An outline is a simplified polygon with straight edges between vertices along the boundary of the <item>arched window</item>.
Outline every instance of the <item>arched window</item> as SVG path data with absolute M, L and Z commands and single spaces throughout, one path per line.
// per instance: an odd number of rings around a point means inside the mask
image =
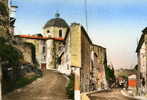
M 62 37 L 62 30 L 59 30 L 59 37 Z
M 44 55 L 45 51 L 45 47 L 44 46 L 42 52 Z
M 47 33 L 50 33 L 50 30 L 47 30 Z

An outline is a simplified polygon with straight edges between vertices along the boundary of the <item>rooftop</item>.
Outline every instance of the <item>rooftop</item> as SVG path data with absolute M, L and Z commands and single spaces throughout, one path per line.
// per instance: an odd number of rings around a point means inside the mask
M 44 26 L 43 28 L 45 29 L 45 28 L 53 26 L 55 27 L 59 27 L 68 28 L 69 26 L 64 19 L 60 18 L 60 14 L 58 13 L 54 16 L 56 17 L 48 21 L 47 22 Z

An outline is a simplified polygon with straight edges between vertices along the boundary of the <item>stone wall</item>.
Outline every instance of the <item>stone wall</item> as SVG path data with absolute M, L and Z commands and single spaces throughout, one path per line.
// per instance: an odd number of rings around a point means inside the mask
M 71 62 L 71 66 L 77 67 L 81 67 L 81 26 L 82 25 L 78 24 L 75 23 L 71 25 L 70 30 L 70 52 Z
M 74 72 L 74 69 L 79 68 L 80 68 L 80 88 L 81 92 L 87 92 L 95 90 L 99 88 L 104 88 L 107 83 L 106 84 L 105 70 L 105 66 L 107 66 L 106 49 L 100 46 L 94 45 L 93 44 L 91 40 L 88 35 L 88 34 L 85 30 L 80 24 L 74 23 L 73 23 L 70 28 L 70 30 L 65 39 L 65 46 L 64 55 L 63 53 L 64 58 L 63 61 L 65 66 L 61 66 L 65 68 L 62 68 L 67 71 L 67 64 L 71 67 L 69 71 L 67 72 Z M 92 62 L 92 53 L 93 51 L 96 55 L 96 56 Z M 103 83 L 103 87 L 102 85 Z
M 92 71 L 91 77 L 91 81 L 92 83 L 90 84 L 95 84 L 94 87 L 91 88 L 96 89 L 102 89 L 107 87 L 107 85 L 105 73 L 105 68 L 107 65 L 107 64 L 106 49 L 100 46 L 96 45 L 92 45 L 91 49 L 92 51 L 92 56 L 91 54 L 92 59 L 91 66 L 91 73 Z
M 47 62 L 46 60 L 47 64 L 47 69 L 55 69 L 55 55 L 54 44 L 54 40 L 47 40 L 47 60 L 46 58 Z
M 30 43 L 34 45 L 35 49 L 35 54 L 34 54 L 36 61 L 35 63 L 41 65 L 42 62 L 46 62 L 47 61 L 43 61 L 43 57 L 44 55 L 42 53 L 43 46 L 42 43 L 44 41 L 40 40 L 34 39 L 23 38 L 19 37 L 15 37 L 15 41 L 19 41 L 19 42 L 23 43 L 27 42 L 25 43 Z
M 81 67 L 82 67 L 80 72 L 81 74 L 81 92 L 86 92 L 90 91 L 90 73 L 91 59 L 91 52 L 90 48 L 92 43 L 88 35 L 84 29 L 84 28 L 81 27 Z
M 25 43 L 26 42 L 34 44 L 35 48 L 36 53 L 35 51 L 36 58 L 39 63 L 41 62 L 41 53 L 42 45 L 39 44 L 41 44 L 41 40 L 29 39 L 24 39 L 26 38 L 22 39 Z
M 76 38 L 76 40 L 80 40 L 79 44 L 80 43 L 82 44 L 78 45 L 77 42 L 74 41 L 72 42 L 71 43 L 71 48 L 74 43 L 73 42 L 75 42 L 77 48 L 74 47 L 74 49 L 70 51 L 74 51 L 75 53 L 79 53 L 76 55 L 79 55 L 81 57 L 79 61 L 81 61 L 80 78 L 80 84 L 81 84 L 80 88 L 81 92 L 86 92 L 93 91 L 99 89 L 106 88 L 107 86 L 106 78 L 105 73 L 105 66 L 107 66 L 107 60 L 106 53 L 106 49 L 100 46 L 93 44 L 88 34 L 83 27 L 79 25 L 75 25 L 74 29 L 75 28 L 78 27 L 71 35 L 74 35 L 74 39 L 72 39 L 72 36 L 71 37 L 71 41 Z M 92 52 L 94 53 L 93 58 L 95 59 L 92 59 Z M 79 49 L 80 49 L 80 52 L 76 51 Z M 78 35 L 79 34 L 81 35 Z
M 23 60 L 22 63 L 28 63 L 33 64 L 32 52 L 32 48 L 26 44 L 24 43 L 20 43 L 22 44 L 18 44 L 12 45 L 15 47 L 20 50 L 23 56 Z
M 58 65 L 59 65 L 57 61 L 59 57 L 61 54 L 62 52 L 63 54 L 64 48 L 64 41 L 62 41 L 54 40 L 54 44 L 55 56 L 55 68 L 58 69 Z M 64 58 L 65 58 L 65 57 L 64 56 Z
M 70 34 L 72 32 L 70 32 L 66 34 L 66 38 L 64 44 L 63 50 L 62 50 L 58 53 L 57 54 L 59 58 L 60 62 L 59 60 L 60 64 L 58 66 L 58 72 L 59 70 L 62 74 L 63 73 L 67 75 L 70 75 L 71 73 L 71 67 L 72 69 L 71 62 L 71 55 L 70 54 L 71 50 L 70 45 L 71 47 L 71 43 L 70 39 L 71 41 Z
M 147 91 L 147 32 L 146 30 L 145 39 L 145 57 L 146 61 L 145 59 L 146 65 L 145 63 L 146 67 L 146 70 L 145 81 L 146 93 Z

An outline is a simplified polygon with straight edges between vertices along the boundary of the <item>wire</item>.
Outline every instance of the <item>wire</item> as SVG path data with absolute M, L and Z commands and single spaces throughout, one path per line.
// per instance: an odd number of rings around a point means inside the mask
M 84 0 L 85 10 L 85 16 L 86 28 L 88 32 L 88 18 L 87 5 L 87 0 Z

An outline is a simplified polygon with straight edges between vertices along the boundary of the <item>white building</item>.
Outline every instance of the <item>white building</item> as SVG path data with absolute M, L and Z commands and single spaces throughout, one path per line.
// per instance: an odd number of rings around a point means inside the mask
M 147 29 L 146 27 L 143 31 L 143 34 L 141 35 L 141 39 L 140 37 L 139 43 L 136 50 L 138 58 L 138 76 L 137 74 L 138 78 L 137 76 L 138 82 L 138 92 L 140 95 L 146 93 L 147 91 Z

